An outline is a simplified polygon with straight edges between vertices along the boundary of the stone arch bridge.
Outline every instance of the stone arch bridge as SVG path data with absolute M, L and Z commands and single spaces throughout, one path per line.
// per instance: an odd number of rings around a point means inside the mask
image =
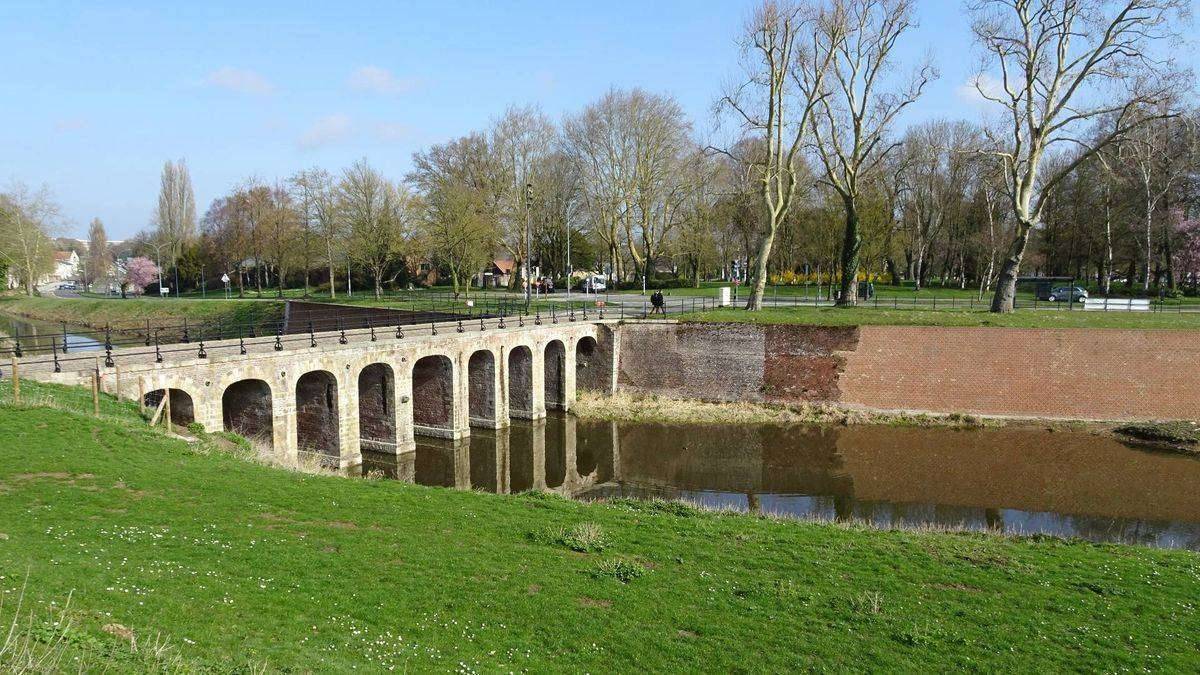
M 343 468 L 361 463 L 363 450 L 396 454 L 411 451 L 416 435 L 462 440 L 473 427 L 500 429 L 512 418 L 541 420 L 549 409 L 570 410 L 579 387 L 612 392 L 616 382 L 617 333 L 611 321 L 549 321 L 487 319 L 466 326 L 460 322 L 328 332 L 172 346 L 169 350 L 142 348 L 113 350 L 110 361 L 103 353 L 74 354 L 54 364 L 44 356 L 21 361 L 22 376 L 41 380 L 86 385 L 96 376 L 101 391 L 154 405 L 168 395 L 173 424 L 199 423 L 206 431 L 232 430 L 291 458 L 309 452 Z

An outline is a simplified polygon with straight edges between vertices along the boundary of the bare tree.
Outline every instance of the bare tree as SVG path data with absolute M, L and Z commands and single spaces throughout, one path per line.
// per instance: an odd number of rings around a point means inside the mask
M 24 287 L 28 296 L 33 296 L 40 278 L 52 270 L 54 265 L 51 229 L 59 214 L 59 209 L 46 187 L 34 191 L 21 183 L 13 183 L 4 193 L 0 193 L 0 257 Z
M 729 90 L 718 102 L 718 111 L 730 111 L 741 129 L 743 138 L 761 139 L 761 144 L 736 144 L 718 151 L 728 155 L 751 173 L 758 184 L 762 214 L 751 292 L 746 306 L 747 310 L 760 310 L 773 245 L 781 224 L 790 212 L 803 160 L 802 150 L 810 132 L 814 111 L 825 92 L 825 80 L 841 42 L 841 34 L 829 28 L 830 17 L 808 4 L 796 4 L 783 0 L 767 0 L 752 13 L 744 28 L 741 41 L 745 78 Z M 737 150 L 748 145 L 761 151 L 748 154 Z
M 299 214 L 289 192 L 283 184 L 277 184 L 269 189 L 263 225 L 265 231 L 267 260 L 274 269 L 276 280 L 276 296 L 281 299 L 284 295 L 286 276 L 289 269 L 301 259 L 304 241 Z
M 866 181 L 896 144 L 888 142 L 887 136 L 898 115 L 919 97 L 936 72 L 927 63 L 897 89 L 884 89 L 886 76 L 894 67 L 895 49 L 900 40 L 913 26 L 913 0 L 837 0 L 821 25 L 829 33 L 822 40 L 836 46 L 830 75 L 824 82 L 814 130 L 817 153 L 824 168 L 824 181 L 840 196 L 845 212 L 845 227 L 842 245 L 839 305 L 857 305 L 857 279 L 862 241 L 859 219 L 859 198 Z
M 495 214 L 499 224 L 499 241 L 514 258 L 517 274 L 513 276 L 513 282 L 522 277 L 532 258 L 531 252 L 527 250 L 526 228 L 531 226 L 527 203 L 525 186 L 532 183 L 538 167 L 554 148 L 556 132 L 554 126 L 539 108 L 532 106 L 510 106 L 504 115 L 493 123 L 488 146 L 493 162 L 478 164 L 490 168 L 490 181 L 474 181 L 476 193 L 471 199 L 484 199 L 476 207 L 486 211 L 489 186 L 496 199 Z
M 489 262 L 497 235 L 495 222 L 490 218 L 482 196 L 479 192 L 465 185 L 449 182 L 426 195 L 428 204 L 423 221 L 423 229 L 427 244 L 435 260 L 449 269 L 455 297 L 469 284 L 472 276 L 477 273 Z
M 616 279 L 623 278 L 621 246 L 625 222 L 630 215 L 627 200 L 633 193 L 634 158 L 632 134 L 625 114 L 627 107 L 622 103 L 628 96 L 614 89 L 564 122 L 562 143 L 565 151 L 575 164 L 580 181 L 580 199 L 594 225 L 594 231 L 606 250 L 608 267 Z
M 99 218 L 94 218 L 89 227 L 89 234 L 88 255 L 85 264 L 85 268 L 89 284 L 93 284 L 109 275 L 112 262 L 112 258 L 104 225 Z
M 338 186 L 339 211 L 344 219 L 347 235 L 347 252 L 351 259 L 367 268 L 373 278 L 375 298 L 382 298 L 382 282 L 387 268 L 403 254 L 406 241 L 411 233 L 413 204 L 411 195 L 407 191 L 392 184 L 361 159 L 345 171 Z
M 985 56 L 975 83 L 976 92 L 1002 112 L 1001 131 L 990 135 L 986 151 L 1003 162 L 1007 196 L 1013 212 L 1015 233 L 1000 271 L 991 307 L 994 312 L 1012 312 L 1017 279 L 1031 231 L 1039 221 L 1048 196 L 1065 177 L 1105 147 L 1122 139 L 1139 126 L 1155 119 L 1155 115 L 1141 115 L 1139 110 L 1159 104 L 1176 86 L 1171 62 L 1156 61 L 1150 50 L 1155 42 L 1173 37 L 1170 24 L 1174 14 L 1186 10 L 1187 0 L 972 0 L 973 33 Z M 1074 158 L 1041 174 L 1045 157 L 1060 146 L 1077 147 Z M 1086 125 L 1105 117 L 1113 120 L 1105 133 L 1093 138 L 1083 133 Z
M 1171 107 L 1160 104 L 1158 110 L 1144 111 L 1142 115 L 1153 117 L 1152 121 L 1141 124 L 1128 133 L 1117 154 L 1123 161 L 1121 165 L 1131 182 L 1136 185 L 1141 202 L 1141 236 L 1135 239 L 1144 261 L 1142 291 L 1149 291 L 1151 283 L 1151 270 L 1155 253 L 1154 238 L 1155 215 L 1166 197 L 1189 175 L 1195 170 L 1195 135 L 1187 118 L 1171 118 Z M 1169 249 L 1169 233 L 1164 232 L 1162 245 Z M 1169 267 L 1170 254 L 1163 256 Z
M 186 243 L 196 236 L 196 208 L 190 176 L 185 160 L 176 162 L 167 161 L 164 165 L 160 181 L 160 189 L 155 217 L 158 239 L 168 245 L 169 260 L 176 277 L 176 291 L 178 295 L 178 260 Z
M 976 128 L 968 122 L 935 120 L 909 128 L 903 141 L 905 190 L 902 199 L 905 227 L 911 252 L 912 277 L 919 290 L 929 274 L 930 250 L 942 231 L 953 221 L 961 217 L 974 158 L 967 151 L 977 146 Z

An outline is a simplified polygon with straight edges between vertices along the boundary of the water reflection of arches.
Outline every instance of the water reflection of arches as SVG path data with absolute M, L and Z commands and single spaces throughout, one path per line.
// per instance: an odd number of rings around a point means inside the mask
M 413 475 L 416 483 L 424 485 L 466 489 L 470 489 L 470 439 L 436 439 L 430 438 L 420 440 L 415 446 Z
M 340 449 L 340 433 L 338 413 L 338 384 L 335 376 L 328 371 L 318 370 L 306 373 L 299 378 L 295 388 L 297 419 L 297 446 L 300 452 L 310 452 L 329 457 L 339 457 Z
M 391 366 L 383 363 L 376 363 L 367 366 L 360 371 L 358 378 L 358 405 L 360 449 L 365 451 L 388 452 L 396 452 L 395 376 Z
M 446 355 L 430 355 L 420 359 L 413 365 L 412 382 L 413 423 L 418 432 L 427 435 L 446 435 L 453 427 L 454 392 L 453 379 L 453 364 Z
M 222 394 L 222 415 L 224 428 L 249 439 L 267 443 L 271 442 L 273 435 L 272 395 L 270 385 L 265 381 L 258 379 L 239 380 L 229 385 Z
M 491 350 L 478 350 L 471 354 L 468 363 L 468 409 L 471 426 L 493 428 L 497 426 L 496 371 L 495 356 Z
M 172 424 L 181 427 L 185 427 L 195 421 L 195 416 L 193 400 L 190 394 L 180 389 L 173 388 L 168 390 L 159 389 L 146 393 L 142 402 L 148 407 L 155 408 L 162 402 L 165 392 L 169 392 L 170 415 Z
M 547 409 L 561 410 L 566 408 L 566 348 L 561 340 L 551 340 L 546 345 L 544 351 L 544 395 L 545 405 Z
M 510 416 L 527 419 L 534 417 L 533 386 L 533 365 L 532 352 L 528 346 L 521 345 L 510 350 L 508 357 L 508 395 Z

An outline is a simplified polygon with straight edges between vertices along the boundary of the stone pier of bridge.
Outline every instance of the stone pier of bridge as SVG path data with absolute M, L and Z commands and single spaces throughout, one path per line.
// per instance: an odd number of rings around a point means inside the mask
M 472 428 L 503 429 L 512 418 L 535 421 L 546 417 L 547 410 L 570 410 L 581 387 L 610 393 L 615 391 L 619 335 L 608 321 L 586 321 L 515 325 L 511 320 L 505 327 L 477 325 L 468 330 L 455 321 L 421 330 L 411 326 L 403 337 L 386 330 L 335 332 L 287 337 L 283 345 L 272 337 L 209 343 L 202 359 L 195 345 L 174 346 L 160 363 L 151 349 L 115 350 L 111 367 L 94 354 L 57 374 L 31 367 L 30 378 L 85 385 L 97 371 L 103 391 L 124 399 L 141 399 L 151 405 L 169 395 L 172 422 L 179 425 L 198 424 L 207 432 L 234 431 L 288 459 L 311 454 L 342 467 L 360 464 L 363 450 L 400 455 L 412 451 L 417 435 L 460 441 L 470 435 Z

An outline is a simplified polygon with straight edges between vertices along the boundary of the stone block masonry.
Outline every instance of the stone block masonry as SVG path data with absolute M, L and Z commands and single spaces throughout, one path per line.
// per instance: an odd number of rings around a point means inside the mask
M 1200 418 L 1200 332 L 1093 329 L 1029 329 L 973 327 L 912 327 L 890 326 L 834 327 L 784 325 L 631 323 L 620 326 L 618 388 L 637 393 L 710 400 L 788 403 L 827 402 L 874 410 L 972 413 L 985 415 L 1108 420 Z

